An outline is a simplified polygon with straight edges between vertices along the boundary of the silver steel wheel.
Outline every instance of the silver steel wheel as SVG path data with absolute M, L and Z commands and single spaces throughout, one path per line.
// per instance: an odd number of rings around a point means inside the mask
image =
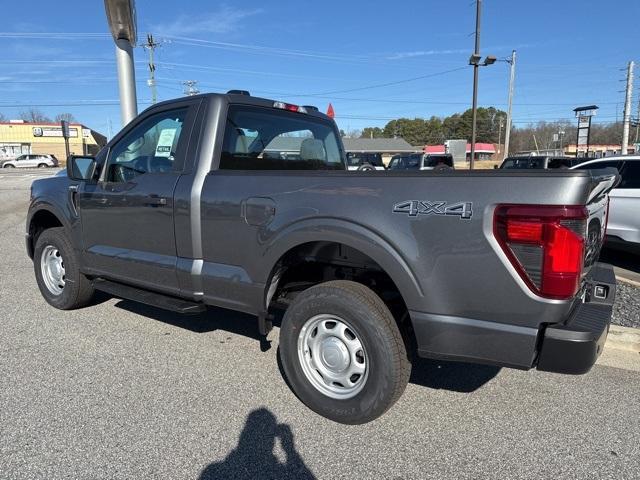
M 365 350 L 354 329 L 344 320 L 334 315 L 322 314 L 313 317 L 304 324 L 298 336 L 298 358 L 305 376 L 314 387 L 323 394 L 336 399 L 350 399 L 359 393 L 365 385 L 368 374 L 368 362 Z
M 44 282 L 48 290 L 55 295 L 60 295 L 63 291 L 66 279 L 64 263 L 63 259 L 57 247 L 48 244 L 42 251 L 41 260 L 41 271 Z

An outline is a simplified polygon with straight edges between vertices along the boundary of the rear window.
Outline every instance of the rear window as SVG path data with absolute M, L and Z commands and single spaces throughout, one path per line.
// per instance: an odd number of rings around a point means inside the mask
M 534 157 L 515 157 L 513 158 L 507 158 L 503 163 L 501 168 L 506 169 L 544 169 L 544 158 Z
M 453 167 L 453 159 L 452 155 L 448 155 L 429 155 L 425 158 L 424 167 L 435 167 L 441 164 L 447 165 L 448 166 Z
M 219 169 L 244 170 L 317 170 L 322 169 L 345 170 L 344 155 L 333 123 L 319 118 L 299 113 L 260 107 L 231 105 L 228 112 L 222 153 Z
M 574 163 L 573 159 L 567 158 L 551 158 L 548 163 L 548 168 L 550 169 L 563 168 L 570 168 Z

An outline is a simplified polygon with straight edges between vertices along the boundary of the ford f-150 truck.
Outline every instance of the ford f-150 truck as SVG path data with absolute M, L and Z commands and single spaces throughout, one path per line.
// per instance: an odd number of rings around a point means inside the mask
M 607 195 L 618 179 L 616 170 L 383 172 L 349 172 L 336 123 L 315 108 L 253 97 L 246 92 L 234 91 L 224 94 L 205 94 L 156 104 L 137 116 L 94 157 L 70 157 L 66 175 L 34 181 L 26 228 L 26 243 L 41 293 L 49 304 L 62 310 L 89 306 L 95 289 L 181 313 L 201 312 L 210 305 L 255 314 L 261 338 L 269 334 L 275 313 L 284 309 L 279 336 L 279 358 L 292 390 L 312 410 L 335 421 L 354 424 L 367 422 L 381 415 L 400 397 L 409 379 L 412 358 L 416 356 L 576 374 L 586 373 L 597 359 L 607 335 L 616 287 L 611 267 L 596 262 L 606 229 Z

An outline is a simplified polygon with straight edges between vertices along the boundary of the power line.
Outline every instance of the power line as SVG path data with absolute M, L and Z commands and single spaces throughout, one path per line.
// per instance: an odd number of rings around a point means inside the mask
M 356 88 L 323 92 L 315 94 L 310 94 L 307 96 L 316 95 L 327 95 L 339 93 L 348 93 L 358 91 L 373 89 L 402 84 L 423 79 L 430 78 L 443 75 L 457 71 L 461 70 L 466 69 L 466 66 L 456 68 L 452 69 L 419 76 L 401 80 L 377 84 L 370 85 Z M 305 96 L 304 94 L 299 96 Z

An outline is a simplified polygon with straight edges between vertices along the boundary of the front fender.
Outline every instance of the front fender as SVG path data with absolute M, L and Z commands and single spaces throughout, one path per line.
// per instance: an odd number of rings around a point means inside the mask
M 414 272 L 401 252 L 387 239 L 363 225 L 352 222 L 330 217 L 313 217 L 315 218 L 297 221 L 280 230 L 265 242 L 260 270 L 260 277 L 267 285 L 276 263 L 290 250 L 305 243 L 324 241 L 340 243 L 355 249 L 368 256 L 378 264 L 390 277 L 399 289 L 408 308 L 415 307 L 422 304 L 420 300 L 425 296 Z

